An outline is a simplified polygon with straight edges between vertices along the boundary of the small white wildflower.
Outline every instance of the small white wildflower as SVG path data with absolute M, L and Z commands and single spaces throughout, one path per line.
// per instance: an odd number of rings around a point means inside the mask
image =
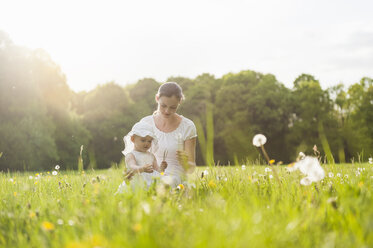
M 244 165 L 241 166 L 242 170 L 246 170 L 246 166 Z
M 368 160 L 369 164 L 373 164 L 373 158 L 371 156 Z
M 269 175 L 269 178 L 272 179 L 273 177 L 273 175 Z
M 336 174 L 337 177 L 341 177 L 341 174 L 339 173 Z
M 266 167 L 265 170 L 265 172 L 271 172 L 272 170 L 270 168 Z
M 29 176 L 29 179 L 32 180 L 33 178 L 33 176 Z
M 57 222 L 58 225 L 63 225 L 64 223 L 65 222 L 61 219 L 58 219 Z
M 346 174 L 343 176 L 347 179 L 349 176 L 350 175 Z
M 258 134 L 253 137 L 253 141 L 252 141 L 254 146 L 259 147 L 260 147 L 266 143 L 267 139 L 263 134 Z
M 57 171 L 53 171 L 52 174 L 53 175 L 55 176 L 59 173 Z
M 200 207 L 199 211 L 202 212 L 205 210 L 201 208 Z
M 330 178 L 333 178 L 334 176 L 335 175 L 331 172 L 329 172 L 328 175 Z
M 14 182 L 14 179 L 12 178 L 9 179 L 10 182 Z
M 207 176 L 209 174 L 208 170 L 204 170 L 202 173 L 203 176 Z
M 227 181 L 228 180 L 226 176 L 224 179 L 224 181 Z
M 55 167 L 56 170 L 59 170 L 60 168 L 59 164 L 58 166 L 57 164 Z
M 69 220 L 68 223 L 70 226 L 74 226 L 75 224 L 76 223 L 72 220 Z

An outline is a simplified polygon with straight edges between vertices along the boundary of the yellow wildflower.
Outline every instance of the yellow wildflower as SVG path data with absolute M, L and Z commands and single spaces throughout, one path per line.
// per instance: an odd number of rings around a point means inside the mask
M 360 187 L 361 189 L 364 184 L 361 180 L 358 185 L 359 189 Z
M 30 218 L 32 218 L 36 216 L 35 212 L 30 212 L 29 215 Z
M 208 184 L 209 187 L 211 188 L 215 188 L 216 186 L 215 182 L 212 180 L 210 180 Z
M 17 196 L 17 192 L 15 192 L 13 194 L 15 198 Z
M 272 158 L 269 162 L 271 165 L 275 163 L 275 160 L 273 159 Z
M 184 185 L 182 184 L 180 184 L 176 187 L 180 190 L 183 190 L 184 189 Z
M 159 173 L 163 176 L 164 174 L 164 172 Z
M 293 163 L 291 163 L 287 166 L 289 167 L 293 167 L 295 165 L 294 161 Z
M 137 232 L 141 231 L 142 227 L 140 223 L 138 223 L 136 224 L 131 228 L 136 232 Z
M 55 230 L 54 229 L 54 224 L 50 222 L 46 221 L 45 220 L 42 224 L 43 229 L 47 231 Z

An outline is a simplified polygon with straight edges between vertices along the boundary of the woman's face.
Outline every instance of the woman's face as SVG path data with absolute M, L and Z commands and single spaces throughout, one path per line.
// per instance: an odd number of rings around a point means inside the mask
M 165 118 L 169 118 L 174 114 L 175 114 L 180 103 L 180 101 L 177 97 L 173 95 L 174 96 L 168 97 L 164 96 L 158 97 L 156 99 L 158 103 L 158 112 Z

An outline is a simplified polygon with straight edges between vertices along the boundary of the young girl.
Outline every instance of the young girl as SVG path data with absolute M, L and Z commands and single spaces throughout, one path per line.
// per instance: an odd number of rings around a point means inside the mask
M 134 174 L 134 177 L 130 184 L 133 186 L 143 186 L 145 183 L 148 189 L 155 178 L 159 178 L 161 174 L 167 167 L 166 161 L 162 161 L 160 167 L 158 166 L 157 161 L 154 155 L 148 151 L 152 145 L 156 145 L 157 140 L 152 127 L 148 124 L 144 122 L 137 122 L 133 127 L 130 133 L 124 137 L 125 148 L 122 152 L 125 156 L 125 160 L 127 169 L 133 173 L 127 178 L 131 179 Z M 124 181 L 119 187 L 118 192 L 122 192 L 126 187 L 126 182 Z

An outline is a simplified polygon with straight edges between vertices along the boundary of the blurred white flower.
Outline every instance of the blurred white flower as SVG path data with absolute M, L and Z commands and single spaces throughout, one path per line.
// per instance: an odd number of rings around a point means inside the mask
M 68 223 L 70 226 L 74 226 L 75 224 L 76 223 L 72 220 L 69 220 Z
M 54 176 L 58 174 L 58 172 L 57 171 L 53 171 L 52 174 L 53 176 L 54 174 Z
M 142 201 L 141 206 L 145 214 L 149 215 L 150 213 L 150 207 L 149 203 L 145 202 L 143 202 Z
M 204 170 L 202 173 L 202 175 L 203 177 L 208 175 L 209 174 L 208 170 Z
M 307 156 L 302 152 L 300 152 L 298 156 L 299 159 L 301 160 L 305 158 Z
M 57 222 L 58 225 L 63 225 L 64 223 L 65 222 L 61 219 L 58 219 Z
M 265 172 L 271 172 L 272 170 L 270 168 L 266 167 L 265 170 Z
M 267 139 L 263 134 L 258 134 L 254 136 L 253 141 L 252 141 L 254 146 L 259 147 L 260 147 L 266 143 Z
M 173 183 L 173 178 L 170 176 L 165 176 L 161 177 L 161 182 L 167 185 L 172 185 Z
M 226 176 L 224 179 L 224 181 L 227 181 L 228 180 Z
M 33 178 L 33 176 L 29 176 L 29 179 L 32 180 Z
M 273 175 L 269 175 L 269 178 L 272 179 L 273 177 Z
M 329 172 L 328 175 L 330 178 L 334 177 L 334 174 L 331 172 Z
M 339 173 L 336 174 L 337 177 L 341 177 L 341 174 Z
M 312 180 L 308 177 L 304 177 L 306 178 L 302 178 L 300 181 L 300 184 L 303 185 L 307 186 L 311 184 L 312 182 Z
M 57 164 L 55 167 L 56 170 L 59 170 L 60 168 L 59 164 L 58 166 Z
M 292 167 L 288 167 L 288 171 L 292 172 L 298 169 L 304 174 L 307 176 L 301 180 L 301 184 L 304 185 L 308 185 L 312 183 L 312 182 L 316 182 L 321 180 L 325 177 L 325 173 L 318 160 L 316 157 L 306 156 L 304 159 L 297 162 Z
M 10 182 L 14 182 L 14 179 L 12 178 L 9 179 Z
M 244 165 L 242 165 L 242 170 L 246 170 L 246 166 Z
M 373 158 L 371 156 L 368 160 L 369 164 L 373 164 Z
M 348 174 L 346 174 L 343 176 L 347 179 L 349 177 Z

